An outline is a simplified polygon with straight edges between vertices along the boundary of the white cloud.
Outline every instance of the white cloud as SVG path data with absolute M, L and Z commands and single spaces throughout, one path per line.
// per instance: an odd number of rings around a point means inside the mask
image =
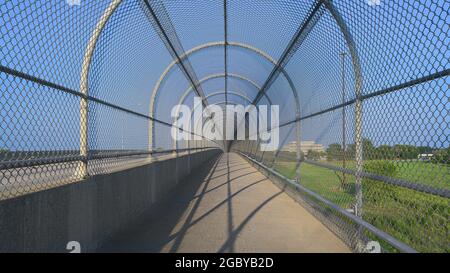
M 381 4 L 381 0 L 367 0 L 368 5 L 373 6 L 377 6 Z
M 70 6 L 74 6 L 74 5 L 78 6 L 81 5 L 81 0 L 66 0 L 67 4 Z

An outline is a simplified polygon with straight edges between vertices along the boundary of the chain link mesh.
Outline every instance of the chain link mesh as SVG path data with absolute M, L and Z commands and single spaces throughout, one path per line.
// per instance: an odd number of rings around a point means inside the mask
M 113 172 L 189 152 L 197 152 L 217 145 L 207 139 L 181 145 L 174 152 L 171 140 L 171 120 L 160 121 L 148 114 L 151 89 L 165 68 L 161 65 L 157 67 L 149 65 L 157 58 L 161 63 L 168 65 L 172 58 L 142 9 L 142 1 L 122 1 L 114 11 L 101 33 L 90 64 L 88 94 L 84 94 L 79 90 L 83 59 L 88 42 L 98 22 L 107 9 L 111 9 L 110 1 L 80 1 L 80 5 L 69 5 L 70 1 L 10 1 L 0 2 L 0 45 L 1 51 L 0 92 L 0 200 L 78 181 L 88 176 Z M 87 140 L 88 152 L 85 156 L 80 149 L 80 138 L 84 116 L 80 111 L 81 99 L 87 99 Z M 158 127 L 156 135 L 158 145 L 149 149 L 149 123 L 155 123 Z M 79 165 L 86 161 L 86 173 Z

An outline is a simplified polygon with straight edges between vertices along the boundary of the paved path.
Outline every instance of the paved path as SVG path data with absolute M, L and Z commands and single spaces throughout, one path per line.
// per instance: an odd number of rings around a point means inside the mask
M 349 248 L 321 223 L 236 153 L 222 154 L 219 159 L 187 178 L 168 201 L 160 204 L 157 212 L 131 227 L 105 244 L 100 251 L 105 252 L 349 252 Z

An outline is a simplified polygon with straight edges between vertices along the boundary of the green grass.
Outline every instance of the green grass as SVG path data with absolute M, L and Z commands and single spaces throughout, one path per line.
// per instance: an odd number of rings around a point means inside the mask
M 351 208 L 351 206 L 354 202 L 354 186 L 350 184 L 342 187 L 340 178 L 334 171 L 326 169 L 309 164 L 302 164 L 301 171 L 302 182 L 304 186 L 313 191 L 344 208 Z M 278 162 L 275 167 L 276 170 L 287 177 L 291 179 L 295 178 L 295 163 L 291 162 Z M 352 182 L 354 185 L 354 178 L 347 175 L 347 180 Z
M 413 161 L 414 162 L 402 162 L 396 163 L 399 167 L 397 168 L 399 173 L 395 176 L 398 178 L 401 178 L 409 181 L 446 189 L 450 189 L 450 169 L 449 165 L 429 163 Z
M 450 166 L 442 164 L 436 164 L 428 162 L 413 161 L 404 160 L 406 161 L 389 161 L 396 165 L 397 174 L 393 177 L 405 180 L 410 182 L 417 183 L 439 188 L 446 189 L 450 189 Z M 328 164 L 342 167 L 342 161 L 325 161 L 324 163 Z M 347 169 L 355 170 L 355 161 L 347 161 L 346 164 Z
M 363 179 L 363 218 L 370 223 L 419 251 L 428 252 L 450 252 L 450 237 L 449 233 L 450 225 L 450 208 L 448 199 L 396 186 L 386 184 L 382 182 L 367 179 Z M 342 173 L 337 172 L 303 162 L 301 168 L 301 184 L 344 208 L 351 208 L 355 202 L 354 177 L 346 174 L 346 183 L 342 184 Z M 397 171 L 394 177 L 417 183 L 421 183 L 431 186 L 450 189 L 450 170 L 448 166 L 430 163 L 401 161 L 395 163 Z M 295 177 L 295 170 L 296 162 L 279 162 L 273 167 L 280 173 L 291 179 Z M 354 162 L 347 162 L 348 169 L 354 168 Z M 341 166 L 341 162 L 327 162 L 329 163 Z

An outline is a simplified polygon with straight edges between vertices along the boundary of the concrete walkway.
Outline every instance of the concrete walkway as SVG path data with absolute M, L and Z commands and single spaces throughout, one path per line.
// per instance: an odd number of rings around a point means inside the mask
M 350 252 L 349 248 L 319 221 L 237 154 L 230 153 L 221 155 L 216 162 L 212 162 L 186 179 L 167 201 L 158 205 L 158 211 L 131 227 L 105 244 L 99 252 Z

